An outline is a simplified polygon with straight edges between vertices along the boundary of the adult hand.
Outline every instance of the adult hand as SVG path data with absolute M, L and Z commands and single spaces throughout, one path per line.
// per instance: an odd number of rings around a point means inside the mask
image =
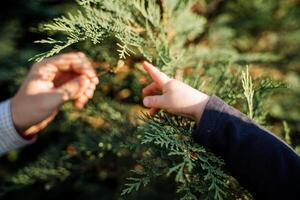
M 72 53 L 62 54 L 42 61 L 33 65 L 32 68 L 20 89 L 11 101 L 11 108 L 13 121 L 16 129 L 23 137 L 30 137 L 43 129 L 53 120 L 62 104 L 67 101 L 74 100 L 76 108 L 82 108 L 93 96 L 96 85 L 99 81 L 91 64 L 85 55 L 79 52 L 80 53 Z
M 154 115 L 161 109 L 163 109 L 170 113 L 178 115 L 186 116 L 198 122 L 200 121 L 203 112 L 208 101 L 210 97 L 207 95 L 193 88 L 178 80 L 172 79 L 149 63 L 145 62 L 144 64 L 144 68 L 152 78 L 154 82 L 153 82 L 145 88 L 143 90 L 143 94 L 145 97 L 143 101 L 144 105 L 150 109 L 150 114 Z

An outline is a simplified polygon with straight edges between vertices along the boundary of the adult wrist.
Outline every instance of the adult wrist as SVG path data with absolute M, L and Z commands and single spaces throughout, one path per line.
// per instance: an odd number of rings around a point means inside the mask
M 20 113 L 18 111 L 18 106 L 16 101 L 16 97 L 13 97 L 11 100 L 11 111 L 12 119 L 15 129 L 19 132 L 23 132 L 21 131 L 25 128 L 20 128 L 22 127 L 21 124 L 19 117 L 20 119 Z
M 18 104 L 15 96 L 11 100 L 11 110 L 12 120 L 14 127 L 16 131 L 19 135 L 20 136 L 24 139 L 28 140 L 32 140 L 37 135 L 30 135 L 26 134 L 26 130 L 29 129 L 23 125 L 21 117 L 24 117 L 24 113 L 21 113 L 18 109 Z
M 12 120 L 11 105 L 11 100 L 7 100 L 5 101 L 0 103 L 0 133 L 1 137 L 0 148 L 0 156 L 7 152 L 8 152 L 15 149 L 20 148 L 26 145 L 31 144 L 35 142 L 37 137 L 33 137 L 31 140 L 25 139 L 18 134 L 15 128 Z

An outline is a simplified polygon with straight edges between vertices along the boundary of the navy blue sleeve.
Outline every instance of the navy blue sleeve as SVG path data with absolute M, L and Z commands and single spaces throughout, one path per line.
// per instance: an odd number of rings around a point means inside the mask
M 288 145 L 268 131 L 255 123 L 237 110 L 229 106 L 217 97 L 213 96 L 208 103 L 201 119 L 193 134 L 195 141 L 209 149 L 224 160 L 227 168 L 231 175 L 237 179 L 241 185 L 249 191 L 255 199 L 273 200 L 276 199 L 300 199 L 300 158 L 298 154 L 291 149 Z

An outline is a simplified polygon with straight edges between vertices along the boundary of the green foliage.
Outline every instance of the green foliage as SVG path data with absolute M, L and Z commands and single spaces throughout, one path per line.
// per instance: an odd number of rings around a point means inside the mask
M 249 74 L 249 70 L 247 66 L 247 71 L 242 73 L 242 81 L 244 92 L 244 94 L 246 98 L 248 106 L 248 114 L 249 118 L 253 119 L 253 103 L 254 91 L 252 79 Z
M 226 171 L 225 163 L 211 152 L 193 141 L 192 134 L 195 124 L 186 118 L 173 116 L 162 111 L 154 117 L 143 115 L 142 120 L 137 117 L 137 103 L 141 104 L 140 90 L 145 84 L 145 73 L 141 70 L 140 61 L 145 59 L 151 61 L 165 72 L 211 95 L 217 95 L 233 106 L 248 114 L 255 121 L 283 133 L 288 143 L 297 149 L 298 142 L 294 140 L 299 120 L 297 109 L 292 109 L 296 114 L 287 116 L 281 111 L 294 106 L 300 96 L 296 86 L 299 81 L 298 76 L 290 75 L 288 80 L 291 90 L 279 81 L 256 74 L 257 69 L 266 66 L 287 66 L 295 68 L 298 44 L 297 19 L 299 12 L 290 2 L 279 2 L 275 0 L 261 1 L 230 1 L 222 3 L 218 1 L 176 0 L 157 1 L 153 0 L 77 0 L 77 8 L 68 10 L 66 15 L 43 24 L 38 28 L 48 34 L 47 39 L 39 39 L 36 43 L 42 43 L 52 48 L 34 58 L 38 60 L 72 49 L 84 51 L 94 60 L 101 80 L 93 101 L 82 111 L 77 111 L 70 105 L 65 105 L 56 122 L 41 136 L 39 143 L 44 147 L 32 146 L 33 150 L 43 153 L 35 153 L 30 160 L 11 172 L 4 172 L 1 190 L 1 194 L 16 199 L 21 199 L 23 190 L 36 194 L 31 199 L 47 198 L 55 199 L 64 195 L 78 199 L 234 199 L 251 199 L 251 195 L 246 192 Z M 15 160 L 19 160 L 27 156 L 30 149 L 12 154 Z M 6 43 L 0 43 L 6 46 L 12 44 L 15 38 L 8 34 L 2 34 Z M 27 71 L 19 67 L 20 73 L 13 80 L 19 80 Z M 285 91 L 289 91 L 291 101 L 281 101 L 281 94 L 286 99 Z M 8 49 L 1 57 L 14 54 L 15 50 Z M 1 80 L 8 80 L 6 71 L 1 71 Z M 278 101 L 269 98 L 276 91 L 281 91 L 277 95 Z M 8 32 L 16 32 L 14 25 L 7 27 Z M 287 121 L 278 128 L 275 122 Z M 287 48 L 281 48 L 284 43 Z M 12 71 L 12 76 L 18 73 Z M 278 37 L 283 38 L 279 43 Z M 35 54 L 31 52 L 26 56 Z
M 224 163 L 218 158 L 209 152 L 204 148 L 196 144 L 192 139 L 192 134 L 194 123 L 185 118 L 173 116 L 162 112 L 154 117 L 147 116 L 143 119 L 146 123 L 139 128 L 140 143 L 146 155 L 139 162 L 143 164 L 154 163 L 154 165 L 144 165 L 144 172 L 135 172 L 141 177 L 140 179 L 134 178 L 132 183 L 125 185 L 128 186 L 124 189 L 122 194 L 126 194 L 138 189 L 143 185 L 147 185 L 150 179 L 159 176 L 166 176 L 175 175 L 175 180 L 179 185 L 177 191 L 181 196 L 181 199 L 195 199 L 202 196 L 207 199 L 222 199 L 226 198 L 227 190 L 226 180 L 229 178 L 223 171 L 223 167 Z

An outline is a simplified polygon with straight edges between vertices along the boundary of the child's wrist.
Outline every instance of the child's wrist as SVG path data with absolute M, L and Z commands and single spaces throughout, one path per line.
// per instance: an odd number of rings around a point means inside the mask
M 197 104 L 194 110 L 196 112 L 193 115 L 193 117 L 196 123 L 199 123 L 202 117 L 207 104 L 210 98 L 211 97 L 207 95 L 202 93 L 201 96 L 199 103 Z

